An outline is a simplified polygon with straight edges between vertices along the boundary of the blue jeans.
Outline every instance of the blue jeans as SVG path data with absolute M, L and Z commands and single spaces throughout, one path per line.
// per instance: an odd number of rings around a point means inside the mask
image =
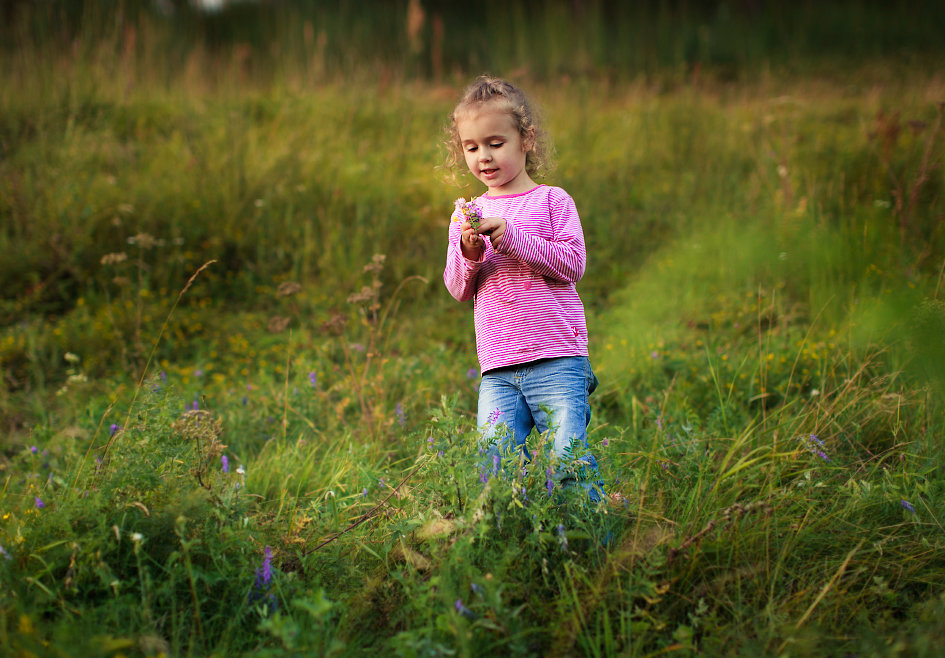
M 487 469 L 492 466 L 494 456 L 513 450 L 520 450 L 527 462 L 532 459 L 525 442 L 533 427 L 540 433 L 548 432 L 554 454 L 561 460 L 567 459 L 569 447 L 588 449 L 587 428 L 591 418 L 589 397 L 599 384 L 588 359 L 582 356 L 546 359 L 490 371 L 484 374 L 480 384 L 477 423 L 482 433 L 482 445 Z M 586 488 L 592 501 L 596 502 L 602 489 L 596 460 L 592 454 L 586 453 L 580 457 L 581 471 L 593 481 L 582 479 L 580 484 Z M 573 477 L 562 468 L 557 468 L 553 478 L 566 486 L 574 483 Z

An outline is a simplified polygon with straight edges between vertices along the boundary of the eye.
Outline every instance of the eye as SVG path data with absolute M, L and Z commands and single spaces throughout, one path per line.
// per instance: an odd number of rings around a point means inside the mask
M 499 148 L 504 145 L 504 142 L 498 142 L 490 144 L 490 147 L 495 149 Z
M 477 149 L 477 147 L 473 145 L 469 145 L 471 146 L 468 146 L 464 149 L 468 152 L 475 152 Z

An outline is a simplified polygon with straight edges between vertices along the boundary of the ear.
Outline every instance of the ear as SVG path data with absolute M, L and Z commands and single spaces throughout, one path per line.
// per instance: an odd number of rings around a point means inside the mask
M 535 145 L 535 136 L 536 132 L 534 126 L 528 129 L 527 134 L 523 137 L 522 144 L 523 151 L 526 153 L 532 151 Z

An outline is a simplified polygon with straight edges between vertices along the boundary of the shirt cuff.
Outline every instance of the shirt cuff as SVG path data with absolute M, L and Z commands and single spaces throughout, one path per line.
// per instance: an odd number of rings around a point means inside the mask
M 486 250 L 488 246 L 481 251 L 479 259 L 476 260 L 467 258 L 463 252 L 461 244 L 457 242 L 454 247 L 460 260 L 468 270 L 477 269 L 482 265 L 485 260 Z

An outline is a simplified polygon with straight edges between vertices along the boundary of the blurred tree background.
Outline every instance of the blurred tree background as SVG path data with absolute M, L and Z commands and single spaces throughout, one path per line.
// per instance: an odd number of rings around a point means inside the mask
M 116 48 L 114 55 L 159 56 L 165 68 L 176 69 L 196 47 L 237 60 L 247 81 L 263 84 L 290 72 L 312 81 L 371 70 L 383 75 L 440 80 L 479 71 L 516 71 L 534 76 L 583 75 L 613 79 L 675 74 L 697 75 L 703 68 L 732 79 L 758 74 L 769 67 L 800 73 L 858 63 L 870 58 L 897 58 L 917 65 L 942 51 L 941 25 L 945 24 L 945 10 L 941 2 L 860 0 L 777 2 L 770 0 L 669 0 L 624 2 L 617 0 L 525 0 L 513 3 L 491 0 L 471 5 L 440 0 L 154 0 L 150 2 L 79 0 L 8 0 L 4 4 L 3 47 L 7 52 L 48 47 L 68 51 L 79 37 L 107 42 Z

